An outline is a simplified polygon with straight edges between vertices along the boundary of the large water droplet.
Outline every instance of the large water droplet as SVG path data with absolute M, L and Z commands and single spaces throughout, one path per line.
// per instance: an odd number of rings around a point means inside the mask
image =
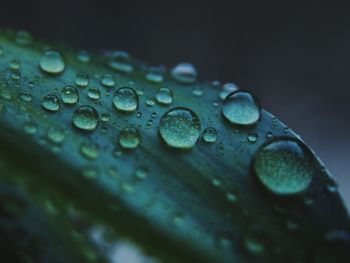
M 156 99 L 158 103 L 166 105 L 171 104 L 173 100 L 173 93 L 171 89 L 164 87 L 165 88 L 160 88 L 156 96 Z
M 314 171 L 314 158 L 310 150 L 305 145 L 293 138 L 281 137 L 282 138 L 273 139 L 262 145 L 257 151 L 253 159 L 253 169 L 255 174 L 260 181 L 267 189 L 276 194 L 286 195 L 297 194 L 304 191 L 311 183 Z
M 59 98 L 56 95 L 50 94 L 44 97 L 42 101 L 42 107 L 47 110 L 50 111 L 55 112 L 59 110 L 61 105 Z
M 79 129 L 86 130 L 93 130 L 97 127 L 99 118 L 98 114 L 96 110 L 96 109 L 91 106 L 85 105 L 78 107 L 75 111 L 74 111 L 72 120 L 75 127 Z
M 61 98 L 63 102 L 63 103 L 68 104 L 75 104 L 78 102 L 79 98 L 79 94 L 76 88 L 72 86 L 67 86 L 63 88 L 62 87 L 61 94 Z
M 126 127 L 120 132 L 118 140 L 119 140 L 119 143 L 123 148 L 128 149 L 134 149 L 138 147 L 141 142 L 141 136 L 139 132 L 136 128 L 132 127 Z
M 113 100 L 113 104 L 117 110 L 125 112 L 132 112 L 136 110 L 138 106 L 138 96 L 135 91 L 131 88 L 127 87 L 123 87 L 123 88 L 118 89 L 114 95 Z
M 197 72 L 193 65 L 189 63 L 179 63 L 172 69 L 171 74 L 173 77 L 175 79 L 180 82 L 187 83 L 192 83 L 196 81 L 197 76 Z
M 235 125 L 248 126 L 252 125 L 258 122 L 260 117 L 261 109 L 260 104 L 258 100 L 254 95 L 249 92 L 245 91 L 236 91 L 227 96 L 223 104 L 222 112 L 225 118 L 231 123 Z
M 171 147 L 184 149 L 188 149 L 193 147 L 196 143 L 200 135 L 200 121 L 197 115 L 191 110 L 186 108 L 180 107 L 176 107 L 166 112 L 162 117 L 160 121 L 159 130 L 160 135 L 167 145 Z
M 60 52 L 52 50 L 49 50 L 44 53 L 41 59 L 39 64 L 41 69 L 45 72 L 53 74 L 57 74 L 63 72 L 63 71 L 65 68 L 65 63 L 62 56 Z

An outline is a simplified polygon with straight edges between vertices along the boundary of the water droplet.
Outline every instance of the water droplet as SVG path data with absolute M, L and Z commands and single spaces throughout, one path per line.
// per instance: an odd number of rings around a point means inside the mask
M 148 173 L 146 169 L 142 168 L 138 168 L 135 173 L 136 178 L 141 179 L 139 180 L 143 180 L 147 178 Z
M 156 96 L 156 99 L 159 104 L 162 104 L 167 105 L 172 103 L 173 99 L 173 93 L 171 89 L 164 87 L 165 88 L 160 88 Z
M 153 97 L 147 96 L 149 97 L 147 97 L 145 102 L 146 106 L 151 107 L 155 105 L 155 101 Z
M 223 104 L 222 112 L 225 118 L 231 123 L 235 125 L 248 126 L 252 125 L 258 122 L 260 115 L 261 110 L 260 105 L 256 97 L 252 94 L 246 91 L 236 91 L 228 95 Z
M 78 86 L 82 87 L 86 87 L 89 83 L 89 77 L 87 73 L 83 72 L 78 72 L 80 73 L 77 73 L 75 80 L 75 84 Z
M 110 74 L 105 74 L 102 79 L 101 82 L 103 86 L 109 87 L 113 87 L 115 85 L 115 81 L 113 76 Z
M 119 137 L 119 144 L 125 149 L 134 149 L 138 147 L 141 142 L 141 136 L 139 132 L 136 128 L 132 127 L 126 127 L 120 132 Z
M 32 96 L 30 92 L 21 92 L 19 96 L 21 100 L 27 102 L 31 102 L 32 100 Z
M 55 112 L 59 110 L 61 106 L 60 100 L 59 99 L 56 95 L 50 94 L 44 97 L 42 101 L 42 107 L 47 110 L 53 112 Z
M 31 121 L 27 122 L 26 122 L 23 127 L 25 132 L 26 132 L 26 133 L 31 135 L 36 133 L 37 131 L 37 124 Z
M 192 93 L 194 96 L 198 96 L 198 97 L 203 95 L 203 92 L 201 88 L 199 87 L 195 87 L 192 92 Z
M 121 51 L 117 51 L 112 54 L 112 58 L 109 62 L 109 65 L 111 69 L 122 72 L 126 73 L 130 73 L 133 71 L 133 67 L 130 63 L 130 58 L 128 53 Z
M 14 59 L 10 61 L 10 68 L 15 71 L 19 70 L 20 68 L 21 63 L 20 62 L 19 60 Z
M 156 68 L 150 68 L 146 74 L 146 79 L 152 82 L 159 83 L 163 81 L 163 77 L 160 69 Z
M 53 125 L 49 127 L 46 133 L 47 137 L 51 142 L 56 143 L 58 144 L 63 142 L 65 138 L 65 134 L 64 129 L 58 126 Z
M 247 136 L 247 140 L 251 143 L 255 143 L 258 139 L 258 134 L 254 132 L 255 133 L 249 133 Z
M 117 110 L 125 112 L 132 112 L 136 110 L 138 106 L 138 96 L 135 91 L 131 88 L 127 87 L 123 87 L 123 88 L 118 89 L 114 95 L 113 100 L 113 104 Z
M 216 129 L 212 127 L 210 127 L 206 128 L 203 132 L 203 133 L 202 137 L 205 142 L 210 143 L 214 143 L 216 141 L 217 137 L 217 131 Z
M 83 176 L 84 176 L 88 179 L 95 179 L 97 176 L 98 172 L 96 168 L 91 166 L 87 166 L 85 167 L 84 167 L 82 172 Z
M 303 144 L 295 139 L 282 137 L 269 141 L 261 146 L 255 154 L 253 161 L 253 169 L 255 174 L 260 181 L 267 189 L 276 194 L 288 195 L 300 193 L 307 189 L 313 179 L 314 159 L 310 150 Z
M 80 147 L 80 151 L 83 156 L 88 159 L 91 160 L 98 158 L 100 150 L 98 144 L 94 142 L 86 141 L 85 141 L 81 143 Z
M 16 33 L 16 35 L 15 40 L 17 44 L 22 45 L 27 45 L 31 43 L 32 41 L 32 37 L 30 33 L 26 31 L 22 30 L 21 30 Z
M 97 127 L 99 118 L 98 114 L 96 110 L 96 109 L 91 106 L 85 105 L 78 107 L 75 111 L 74 111 L 72 120 L 75 127 L 79 129 L 90 131 L 95 129 Z
M 232 83 L 227 83 L 223 85 L 222 89 L 219 94 L 219 96 L 221 100 L 225 100 L 227 96 L 228 95 L 233 92 L 238 90 L 238 86 L 236 84 Z
M 97 88 L 89 88 L 88 90 L 88 94 L 87 92 L 89 98 L 93 100 L 99 100 L 100 98 L 100 90 Z
M 45 72 L 52 74 L 58 74 L 64 71 L 65 67 L 65 63 L 62 56 L 60 52 L 52 50 L 47 50 L 43 55 L 40 61 L 40 68 Z
M 200 121 L 197 115 L 191 110 L 186 108 L 180 107 L 176 107 L 166 112 L 162 117 L 160 121 L 159 130 L 160 135 L 164 142 L 171 147 L 185 149 L 192 148 L 196 143 L 200 135 Z
M 235 203 L 237 200 L 237 196 L 231 193 L 227 193 L 226 196 L 227 200 L 232 203 Z
M 171 74 L 173 77 L 175 79 L 180 82 L 185 83 L 192 83 L 196 81 L 197 76 L 197 72 L 193 65 L 189 63 L 179 63 L 172 69 Z
M 269 131 L 266 133 L 266 138 L 270 139 L 271 138 L 273 137 L 273 133 Z
M 78 90 L 74 87 L 69 85 L 64 87 L 63 87 L 61 91 L 61 98 L 63 102 L 63 103 L 68 104 L 75 104 L 77 103 L 79 99 L 79 95 Z
M 110 114 L 106 112 L 107 113 L 102 113 L 101 116 L 101 121 L 106 122 L 108 122 L 110 119 Z
M 263 253 L 265 249 L 263 239 L 259 235 L 253 234 L 248 234 L 245 238 L 244 243 L 246 250 L 251 254 L 257 256 Z
M 77 59 L 81 62 L 87 63 L 90 62 L 90 56 L 88 52 L 83 50 L 81 50 L 77 52 Z

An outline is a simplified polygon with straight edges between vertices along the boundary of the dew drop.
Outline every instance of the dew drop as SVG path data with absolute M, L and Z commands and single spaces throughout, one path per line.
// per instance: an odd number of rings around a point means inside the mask
M 148 80 L 155 83 L 159 83 L 163 81 L 163 79 L 164 79 L 160 69 L 156 68 L 150 68 L 146 74 L 145 76 L 147 80 Z
M 83 156 L 88 159 L 91 160 L 98 158 L 100 150 L 98 144 L 93 142 L 87 141 L 85 141 L 81 143 L 80 147 L 80 151 Z
M 89 88 L 87 93 L 88 97 L 92 100 L 99 100 L 100 98 L 100 90 L 97 88 Z
M 136 110 L 138 106 L 138 96 L 135 91 L 134 89 L 128 87 L 124 87 L 117 90 L 113 97 L 113 104 L 116 109 L 123 112 L 132 112 Z
M 197 76 L 197 72 L 193 65 L 189 63 L 179 63 L 171 70 L 171 74 L 173 77 L 175 79 L 180 82 L 185 83 L 192 83 L 196 81 Z
M 236 91 L 227 96 L 223 104 L 222 112 L 225 118 L 231 123 L 235 125 L 246 126 L 255 125 L 253 124 L 257 123 L 260 117 L 261 109 L 260 104 L 255 96 L 249 92 L 245 91 Z
M 36 133 L 37 131 L 37 124 L 31 121 L 27 122 L 26 122 L 23 127 L 25 132 L 26 132 L 26 133 L 31 135 Z
M 122 147 L 125 149 L 134 149 L 138 147 L 141 142 L 141 136 L 139 132 L 136 128 L 132 127 L 126 127 L 120 132 L 118 140 L 121 147 Z
M 146 169 L 142 168 L 138 168 L 135 173 L 136 178 L 141 179 L 139 180 L 143 180 L 147 178 L 148 174 Z
M 42 101 L 42 107 L 48 111 L 55 112 L 56 112 L 60 109 L 61 105 L 61 103 L 59 99 L 56 95 L 50 94 L 44 97 Z
M 110 119 L 110 114 L 106 112 L 107 113 L 102 113 L 101 116 L 101 121 L 104 122 L 108 122 Z
M 210 127 L 206 128 L 203 132 L 203 133 L 202 137 L 205 142 L 210 143 L 214 143 L 217 139 L 217 131 L 216 129 L 212 127 Z
M 32 100 L 32 96 L 30 92 L 21 92 L 19 96 L 22 101 L 27 102 L 31 102 Z
M 314 159 L 312 153 L 306 146 L 296 139 L 285 137 L 280 137 L 282 138 L 273 139 L 262 145 L 255 154 L 253 160 L 253 169 L 256 176 L 263 185 L 274 194 L 287 195 L 297 194 L 306 190 L 312 181 L 314 165 Z
M 255 143 L 258 139 L 258 134 L 254 132 L 255 133 L 249 133 L 247 136 L 247 138 L 248 142 L 253 143 Z
M 64 129 L 58 126 L 53 125 L 49 127 L 46 132 L 47 139 L 54 143 L 56 143 L 58 144 L 63 142 L 65 138 L 65 134 Z
M 27 45 L 31 43 L 32 41 L 32 37 L 30 33 L 26 31 L 22 30 L 21 30 L 16 33 L 16 35 L 15 40 L 17 44 L 22 45 Z
M 153 107 L 155 105 L 155 101 L 153 97 L 148 96 L 145 101 L 146 106 L 151 107 Z
M 105 74 L 102 79 L 101 82 L 103 86 L 108 87 L 113 87 L 115 85 L 115 81 L 113 76 L 110 74 Z
M 219 96 L 221 100 L 225 100 L 228 95 L 233 92 L 238 90 L 238 86 L 236 84 L 232 83 L 227 83 L 225 84 L 224 84 L 221 91 L 220 90 Z
M 63 58 L 60 52 L 52 50 L 45 51 L 40 61 L 39 65 L 41 69 L 42 70 L 47 73 L 54 74 L 58 74 L 64 71 L 65 67 L 65 63 Z
M 10 68 L 15 71 L 19 70 L 20 69 L 20 65 L 21 65 L 19 60 L 13 59 L 15 60 L 11 60 L 10 63 Z
M 83 50 L 81 50 L 77 52 L 77 59 L 81 62 L 87 63 L 90 62 L 90 56 L 88 52 Z
M 79 99 L 79 95 L 78 90 L 74 87 L 69 85 L 64 87 L 63 87 L 61 91 L 61 99 L 63 103 L 68 104 L 75 104 L 77 103 Z
M 91 106 L 85 105 L 78 107 L 75 111 L 74 110 L 72 121 L 75 127 L 79 129 L 84 130 L 90 131 L 95 129 L 97 127 L 99 118 L 98 114 L 96 110 L 96 109 Z
M 121 51 L 117 51 L 112 54 L 112 58 L 109 62 L 108 64 L 111 69 L 122 72 L 126 73 L 130 73 L 133 71 L 133 67 L 130 63 L 130 58 L 128 53 Z
M 83 72 L 78 72 L 80 73 L 77 73 L 75 80 L 75 84 L 78 86 L 82 87 L 86 87 L 89 83 L 89 77 L 87 73 Z
M 160 136 L 168 146 L 175 148 L 188 149 L 194 147 L 200 135 L 200 121 L 197 115 L 191 110 L 186 108 L 180 107 L 176 107 L 166 112 L 162 117 L 160 121 L 159 130 Z
M 164 87 L 165 88 L 160 88 L 156 95 L 156 99 L 159 104 L 168 105 L 172 103 L 173 99 L 173 93 L 171 89 Z

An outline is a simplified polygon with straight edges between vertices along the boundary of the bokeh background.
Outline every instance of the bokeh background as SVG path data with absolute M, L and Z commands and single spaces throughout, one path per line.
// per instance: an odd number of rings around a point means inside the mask
M 304 138 L 307 143 L 316 151 L 333 175 L 337 178 L 345 199 L 350 205 L 350 133 L 350 8 L 335 1 L 314 0 L 274 1 L 203 1 L 190 0 L 184 1 L 133 1 L 129 0 L 117 1 L 70 0 L 52 1 L 45 0 L 31 1 L 15 1 L 1 0 L 0 9 L 0 26 L 27 30 L 36 36 L 52 42 L 63 42 L 75 48 L 96 52 L 103 49 L 124 50 L 130 53 L 133 57 L 146 61 L 155 66 L 162 64 L 170 67 L 179 62 L 187 61 L 196 65 L 201 80 L 219 80 L 223 82 L 234 82 L 243 88 L 253 90 L 261 100 L 263 107 L 274 114 Z

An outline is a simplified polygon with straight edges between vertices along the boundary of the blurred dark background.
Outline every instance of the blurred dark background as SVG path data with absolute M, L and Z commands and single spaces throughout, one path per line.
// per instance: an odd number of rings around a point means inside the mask
M 103 49 L 125 50 L 134 57 L 146 61 L 155 66 L 162 64 L 170 67 L 179 62 L 187 61 L 196 65 L 201 80 L 219 80 L 223 82 L 235 82 L 241 87 L 254 91 L 261 100 L 262 105 L 299 133 L 321 158 L 329 169 L 338 180 L 345 199 L 350 205 L 350 142 L 349 138 L 350 114 L 350 8 L 335 1 L 262 1 L 153 1 L 113 1 L 73 0 L 49 1 L 45 0 L 21 2 L 2 0 L 0 6 L 0 26 L 28 30 L 34 35 L 50 41 L 62 41 L 73 47 L 94 52 Z

